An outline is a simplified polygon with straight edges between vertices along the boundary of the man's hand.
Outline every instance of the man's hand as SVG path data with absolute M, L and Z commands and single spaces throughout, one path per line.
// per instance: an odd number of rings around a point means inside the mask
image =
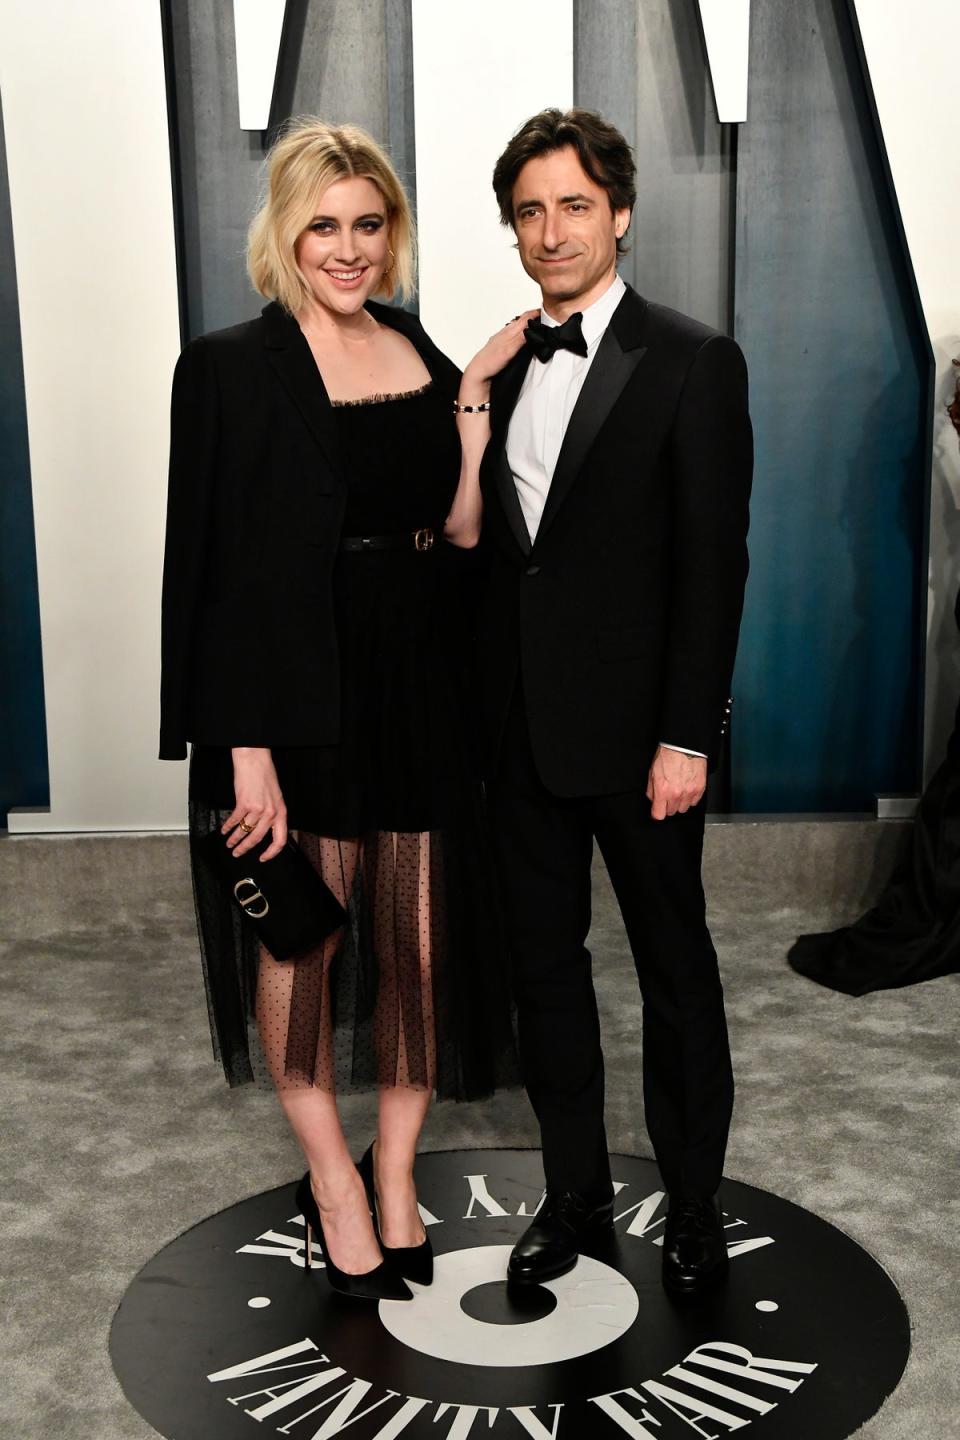
M 649 772 L 646 795 L 651 802 L 651 819 L 660 820 L 677 813 L 683 813 L 699 802 L 705 792 L 707 777 L 707 759 L 658 746 Z

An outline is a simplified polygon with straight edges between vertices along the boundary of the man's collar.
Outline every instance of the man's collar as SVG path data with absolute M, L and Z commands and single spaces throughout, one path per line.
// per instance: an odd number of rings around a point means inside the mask
M 619 274 L 615 274 L 610 286 L 597 300 L 582 311 L 582 332 L 588 348 L 593 346 L 605 331 L 626 290 L 625 283 Z M 541 309 L 541 319 L 546 327 L 555 327 L 562 323 L 549 316 L 545 310 Z

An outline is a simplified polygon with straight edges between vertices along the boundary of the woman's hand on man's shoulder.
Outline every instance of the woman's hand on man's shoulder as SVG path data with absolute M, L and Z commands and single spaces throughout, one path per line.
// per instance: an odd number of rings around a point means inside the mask
M 468 364 L 464 372 L 460 398 L 463 403 L 473 403 L 470 397 L 486 389 L 488 394 L 491 379 L 502 371 L 522 348 L 525 342 L 524 332 L 530 320 L 539 316 L 539 310 L 529 310 L 509 321 L 489 339 Z M 482 394 L 481 401 L 488 397 Z

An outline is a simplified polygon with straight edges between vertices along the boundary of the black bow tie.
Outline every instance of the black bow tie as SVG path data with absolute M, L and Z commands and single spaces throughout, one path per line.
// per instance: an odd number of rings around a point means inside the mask
M 567 349 L 576 354 L 585 357 L 589 351 L 581 329 L 582 312 L 576 312 L 561 326 L 547 326 L 539 319 L 532 319 L 524 331 L 526 342 L 540 361 L 546 363 L 558 349 Z

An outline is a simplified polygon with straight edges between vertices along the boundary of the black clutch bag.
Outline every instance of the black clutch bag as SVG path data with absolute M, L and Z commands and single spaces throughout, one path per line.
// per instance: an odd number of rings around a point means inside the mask
M 292 839 L 269 861 L 261 863 L 259 857 L 270 845 L 270 834 L 238 859 L 227 845 L 225 836 L 217 829 L 196 842 L 196 851 L 215 876 L 218 883 L 271 954 L 278 959 L 289 959 L 319 946 L 324 939 L 345 923 L 347 912 Z

